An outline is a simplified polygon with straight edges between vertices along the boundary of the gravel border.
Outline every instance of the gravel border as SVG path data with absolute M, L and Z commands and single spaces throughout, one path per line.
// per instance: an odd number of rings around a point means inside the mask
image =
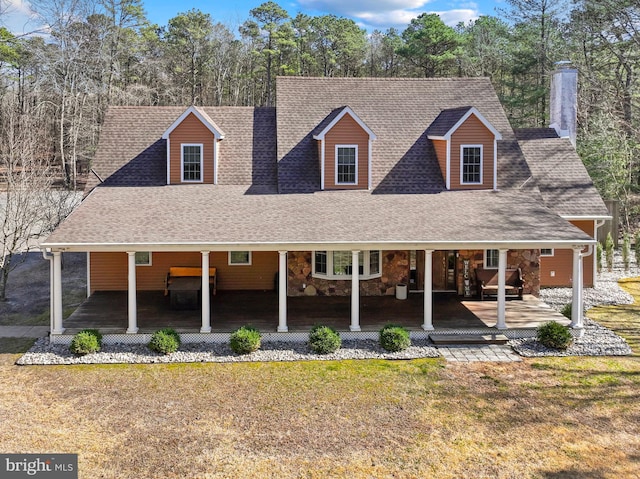
M 269 361 L 332 360 L 367 359 L 391 359 L 400 360 L 441 357 L 439 353 L 430 341 L 426 339 L 412 341 L 412 346 L 400 352 L 390 353 L 381 348 L 377 340 L 343 340 L 341 348 L 332 354 L 322 355 L 313 353 L 306 342 L 268 342 L 263 344 L 260 350 L 246 355 L 238 355 L 232 352 L 227 343 L 203 343 L 183 344 L 177 352 L 166 355 L 159 354 L 151 351 L 144 345 L 120 344 L 104 345 L 100 352 L 83 356 L 75 356 L 69 350 L 68 345 L 50 344 L 48 338 L 40 338 L 29 351 L 16 362 L 20 365 L 119 364 L 132 363 L 148 364 L 153 363 L 175 363 L 214 362 L 223 363 Z

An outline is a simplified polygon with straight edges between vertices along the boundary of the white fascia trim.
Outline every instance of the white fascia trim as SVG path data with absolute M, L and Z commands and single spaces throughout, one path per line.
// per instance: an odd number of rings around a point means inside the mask
M 350 107 L 346 106 L 319 134 L 313 136 L 314 139 L 319 140 L 323 140 L 325 136 L 345 115 L 349 114 L 368 135 L 371 140 L 377 139 L 377 137 L 373 131 L 356 115 Z
M 335 154 L 334 158 L 335 166 L 335 185 L 338 186 L 347 185 L 351 186 L 358 185 L 358 167 L 359 159 L 358 157 L 359 153 L 358 144 L 335 144 Z M 338 148 L 355 148 L 355 180 L 352 184 L 350 181 L 349 183 L 343 182 L 338 182 Z
M 372 188 L 372 140 L 373 139 L 369 138 L 368 145 L 368 189 L 371 190 Z
M 594 215 L 586 216 L 558 215 L 562 218 L 568 221 L 577 220 L 609 220 L 613 219 L 613 217 L 609 215 Z
M 484 170 L 484 149 L 482 144 L 460 144 L 460 186 L 467 185 L 480 186 L 484 184 L 484 180 L 483 176 Z M 464 158 L 463 153 L 465 148 L 480 148 L 480 182 L 463 182 L 464 172 L 464 163 L 463 165 Z
M 485 127 L 492 132 L 496 140 L 502 140 L 502 136 L 499 131 L 494 128 L 486 119 L 475 107 L 471 107 L 448 131 L 445 135 L 439 136 L 432 135 L 428 135 L 428 139 L 435 140 L 450 140 L 453 134 L 472 114 L 476 116 Z
M 213 155 L 214 181 L 214 185 L 218 185 L 218 163 L 219 147 L 219 143 L 218 141 L 215 137 L 213 140 Z
M 52 251 L 69 252 L 116 252 L 139 251 L 170 252 L 200 252 L 204 250 L 220 252 L 237 251 L 276 251 L 280 250 L 293 251 L 342 250 L 457 250 L 510 249 L 514 250 L 547 248 L 568 249 L 596 244 L 596 240 L 583 238 L 571 240 L 546 241 L 537 239 L 513 241 L 492 242 L 488 241 L 451 241 L 443 242 L 399 241 L 377 242 L 308 242 L 221 242 L 217 243 L 203 242 L 127 243 L 44 243 L 40 245 L 41 250 L 48 249 Z
M 498 172 L 497 151 L 497 139 L 494 138 L 493 147 L 493 190 L 496 191 L 498 190 L 497 181 Z
M 446 189 L 449 190 L 451 189 L 451 142 L 445 139 L 446 143 Z
M 224 134 L 220 128 L 216 125 L 208 115 L 195 106 L 192 105 L 176 119 L 168 129 L 163 133 L 162 138 L 164 139 L 168 139 L 170 134 L 180 125 L 189 114 L 194 114 L 198 120 L 206 126 L 213 134 L 216 139 L 224 139 Z
M 321 190 L 325 190 L 325 140 L 323 139 L 319 141 L 321 141 Z
M 180 183 L 204 183 L 204 145 L 201 143 L 181 143 L 180 147 L 181 155 L 181 166 Z M 200 146 L 200 180 L 184 180 L 184 146 Z
M 170 175 L 171 171 L 170 164 L 171 164 L 170 155 L 170 139 L 168 138 L 166 139 L 167 159 L 167 185 L 171 184 L 171 179 Z

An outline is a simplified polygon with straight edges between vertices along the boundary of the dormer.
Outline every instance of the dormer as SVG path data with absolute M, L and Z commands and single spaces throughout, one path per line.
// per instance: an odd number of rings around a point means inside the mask
M 317 127 L 313 137 L 317 141 L 320 162 L 321 182 L 321 189 L 371 189 L 371 175 L 372 141 L 376 139 L 376 135 L 347 105 L 333 111 Z
M 428 128 L 427 133 L 428 139 L 431 140 L 448 190 L 467 189 L 497 189 L 497 141 L 502 139 L 501 135 L 480 113 L 476 108 L 468 106 L 459 108 L 443 110 Z
M 174 122 L 161 137 L 166 140 L 167 156 L 167 184 L 179 184 L 200 183 L 217 184 L 217 178 L 219 155 L 218 143 L 224 138 L 224 133 L 202 109 L 192 105 L 181 115 Z

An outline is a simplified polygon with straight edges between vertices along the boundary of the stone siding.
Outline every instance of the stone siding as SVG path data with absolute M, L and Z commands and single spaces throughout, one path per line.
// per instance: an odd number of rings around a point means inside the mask
M 288 252 L 288 296 L 301 296 L 306 294 L 319 295 L 346 296 L 351 295 L 351 279 L 337 280 L 320 278 L 312 276 L 312 252 Z M 394 295 L 396 284 L 408 284 L 409 278 L 409 251 L 382 251 L 382 275 L 378 278 L 360 280 L 360 296 L 371 296 Z
M 521 268 L 523 279 L 525 283 L 524 288 L 524 293 L 538 296 L 540 291 L 539 250 L 509 250 L 507 254 L 507 269 Z M 460 250 L 458 255 L 457 276 L 457 290 L 461 296 L 464 292 L 464 280 L 463 276 L 464 260 L 470 259 L 470 277 L 472 294 L 476 295 L 475 269 L 478 267 L 482 268 L 484 264 L 484 250 Z

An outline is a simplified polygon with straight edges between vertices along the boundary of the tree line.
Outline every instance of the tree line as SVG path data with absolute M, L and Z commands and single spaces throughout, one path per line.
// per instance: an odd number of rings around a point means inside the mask
M 272 0 L 252 8 L 248 18 L 236 28 L 217 21 L 209 14 L 195 9 L 176 14 L 166 25 L 151 24 L 146 17 L 142 0 L 32 0 L 30 4 L 43 23 L 50 27 L 46 35 L 15 36 L 0 26 L 0 155 L 5 163 L 27 140 L 58 169 L 65 184 L 74 187 L 80 174 L 90 168 L 105 110 L 110 105 L 244 105 L 267 106 L 275 104 L 275 78 L 280 75 L 346 77 L 420 77 L 489 76 L 514 128 L 547 126 L 550 75 L 557 61 L 570 60 L 580 73 L 578 149 L 603 196 L 621 200 L 626 218 L 630 212 L 629 198 L 638 184 L 638 88 L 640 8 L 636 0 L 508 0 L 497 14 L 452 27 L 445 24 L 437 14 L 420 13 L 402 31 L 392 28 L 367 32 L 350 19 L 333 15 L 311 16 L 299 13 L 294 17 Z M 11 129 L 20 121 L 39 125 L 28 133 L 38 138 L 25 138 Z M 4 10 L 0 1 L 0 25 Z

